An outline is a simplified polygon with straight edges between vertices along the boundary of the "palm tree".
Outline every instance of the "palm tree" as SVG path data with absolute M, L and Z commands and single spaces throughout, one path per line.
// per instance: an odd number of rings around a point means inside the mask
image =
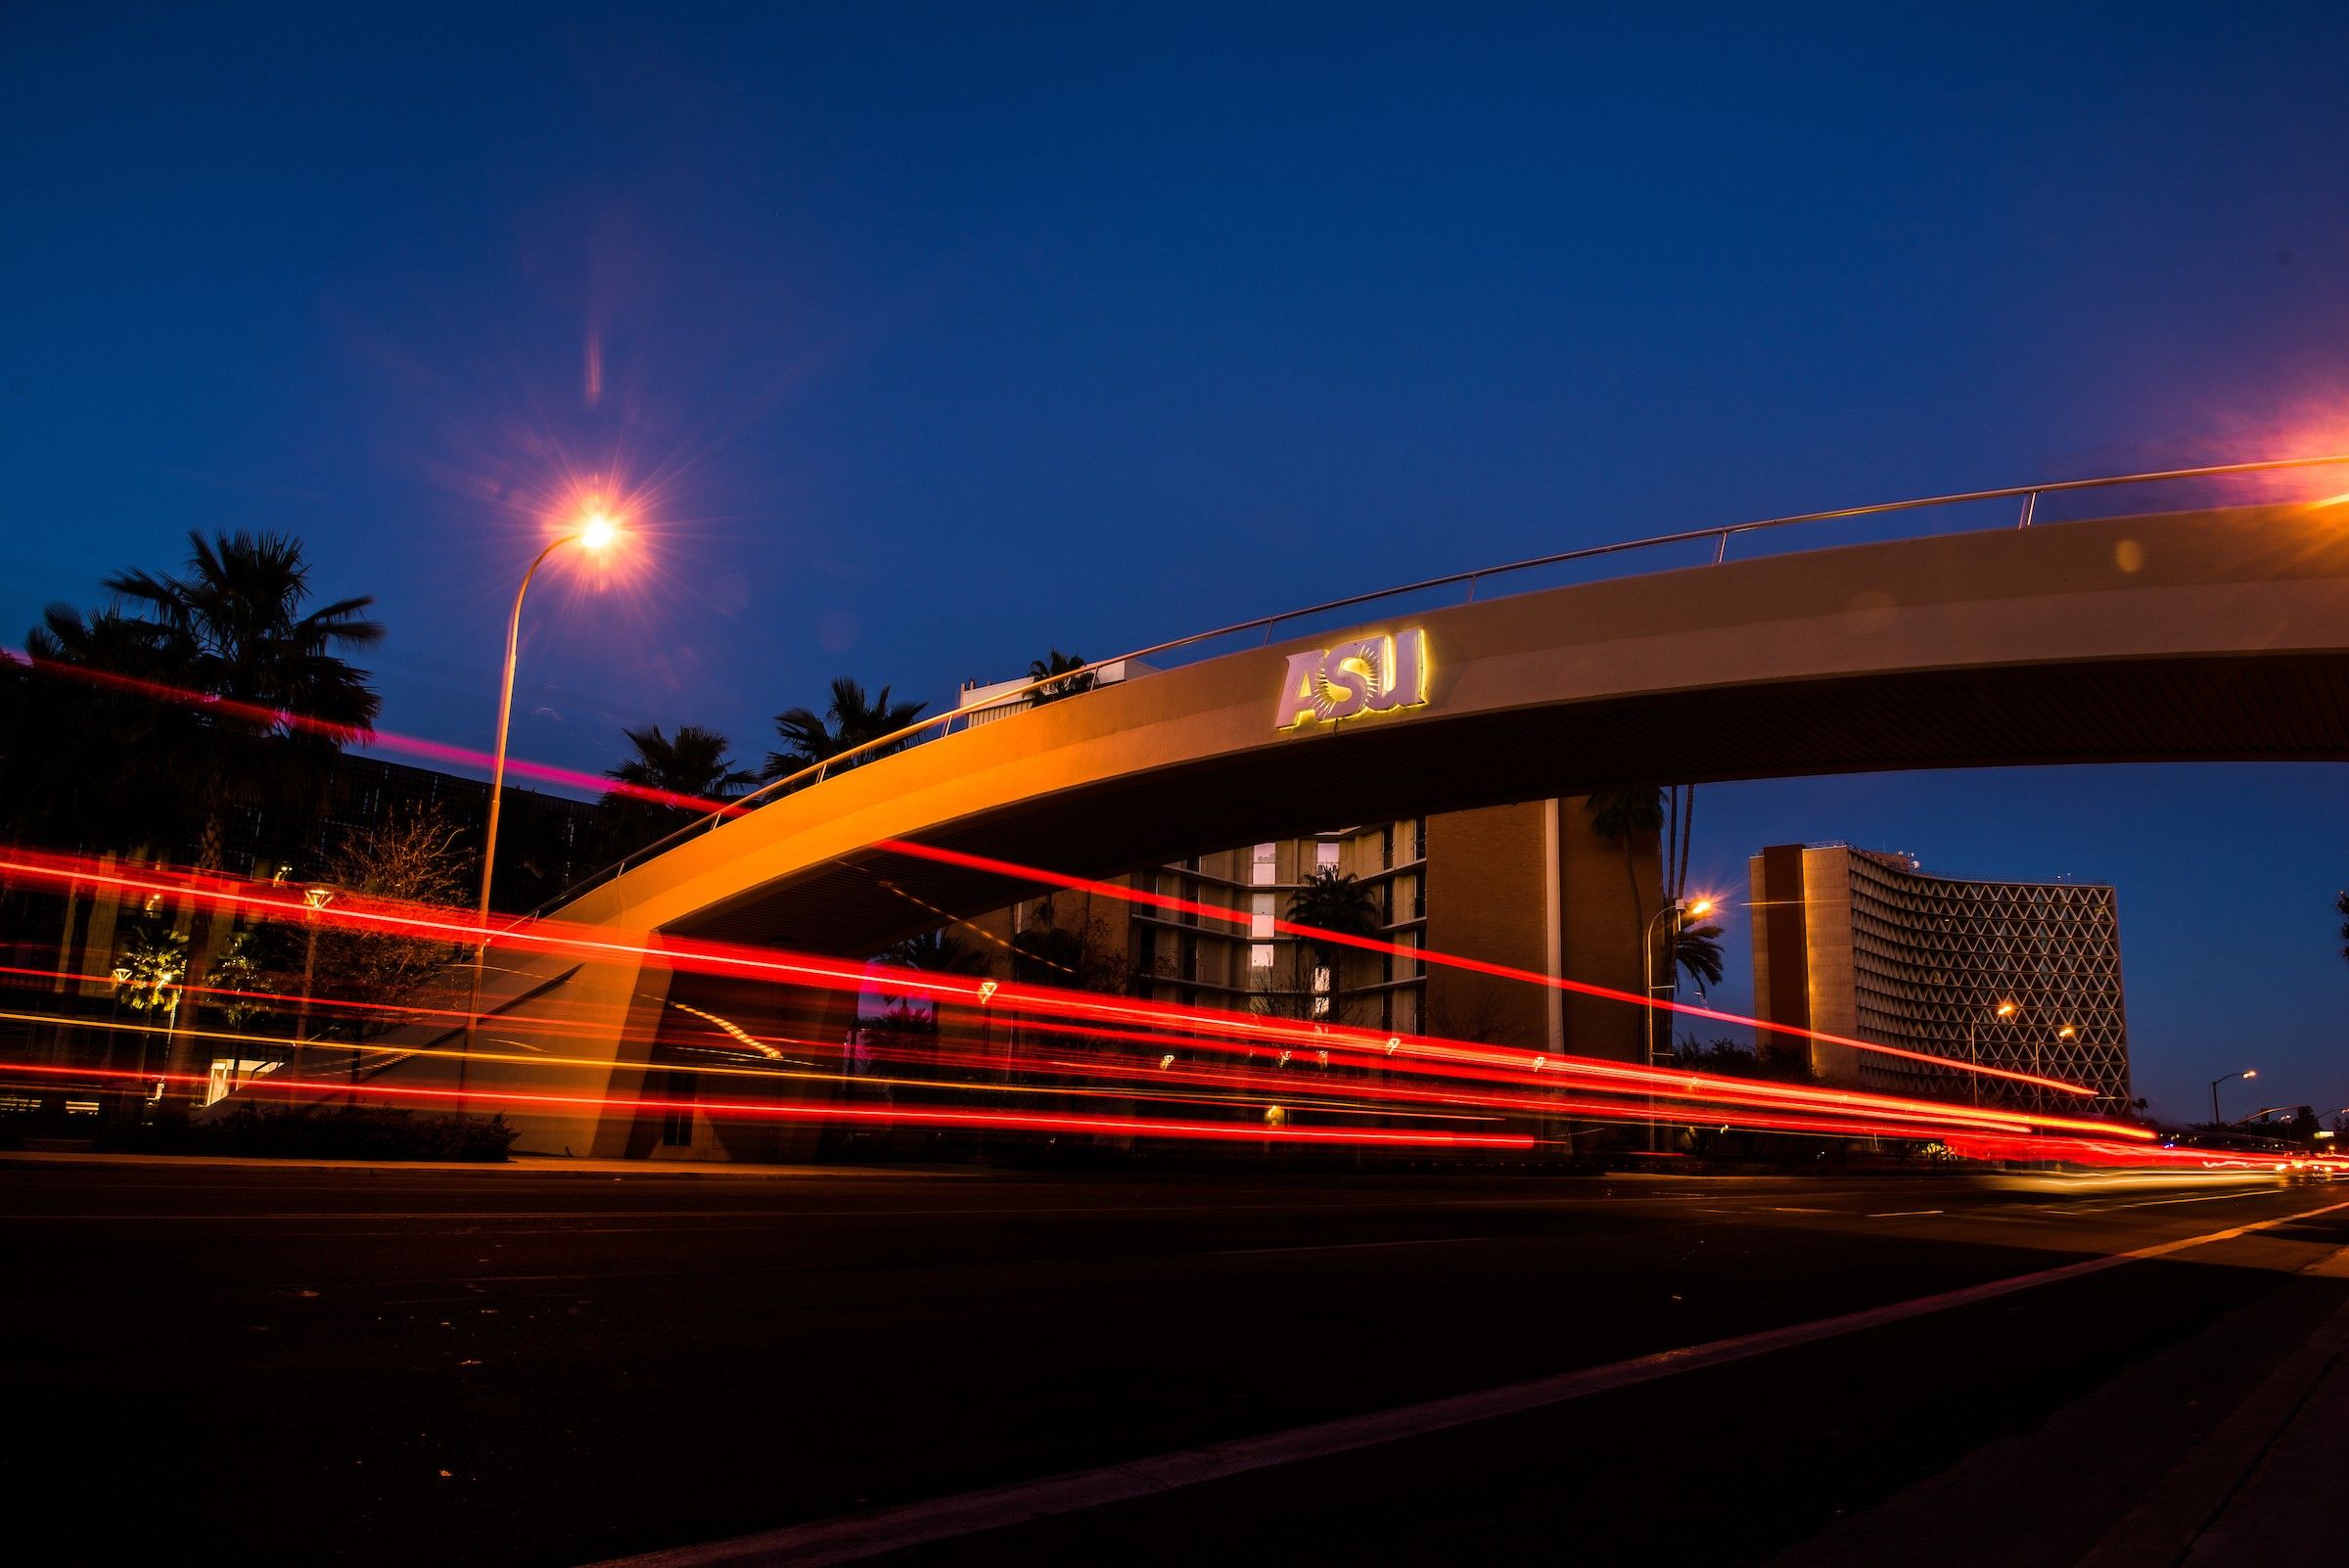
M 1724 956 L 1721 941 L 1723 926 L 1709 923 L 1699 926 L 1679 928 L 1672 937 L 1673 945 L 1670 968 L 1683 972 L 1698 984 L 1700 992 L 1707 986 L 1720 986 L 1724 975 Z
M 831 705 L 822 716 L 806 707 L 795 707 L 775 715 L 776 728 L 788 750 L 769 753 L 761 774 L 768 779 L 777 779 L 854 751 L 911 724 L 927 705 L 919 702 L 891 703 L 891 688 L 885 685 L 869 701 L 863 684 L 844 674 L 831 681 Z M 885 748 L 860 754 L 841 763 L 850 767 L 901 748 L 903 741 Z
M 989 965 L 985 955 L 956 936 L 943 930 L 904 939 L 891 946 L 882 954 L 883 961 L 893 966 L 928 974 L 946 975 L 974 975 L 987 973 Z
M 1065 699 L 1093 689 L 1097 679 L 1095 672 L 1083 669 L 1085 662 L 1080 654 L 1065 654 L 1054 647 L 1045 659 L 1032 661 L 1029 671 L 1030 681 L 1044 681 L 1056 676 L 1068 677 L 1040 687 L 1031 694 L 1031 704 L 1037 706 Z
M 110 610 L 85 615 L 65 605 L 51 605 L 24 641 L 31 663 L 0 662 L 0 824 L 17 839 L 102 851 L 176 847 L 199 825 L 185 787 L 187 766 L 202 721 L 188 705 L 157 701 L 140 688 L 150 684 L 173 684 L 180 671 L 169 657 L 161 627 Z
M 138 1090 L 145 1093 L 152 1037 L 160 1014 L 166 1031 L 166 1071 L 184 1071 L 184 1064 L 171 1061 L 170 1039 L 176 1033 L 176 1011 L 188 974 L 189 940 L 160 921 L 146 918 L 131 928 L 114 967 L 116 996 L 147 1022 L 140 1036 Z M 112 1065 L 111 1037 L 106 1059 Z
M 1692 840 L 1693 813 L 1696 785 L 1673 785 L 1669 792 L 1669 810 L 1662 864 L 1668 898 L 1676 901 L 1685 896 L 1688 861 Z
M 1620 844 L 1633 899 L 1633 917 L 1635 931 L 1643 941 L 1648 920 L 1637 875 L 1635 853 L 1637 841 L 1658 834 L 1664 819 L 1661 789 L 1649 785 L 1595 792 L 1585 802 L 1594 830 L 1604 839 Z
M 665 736 L 659 724 L 640 729 L 622 729 L 636 754 L 605 772 L 607 777 L 637 788 L 719 805 L 732 799 L 757 779 L 753 771 L 733 766 L 727 738 L 721 733 L 693 724 L 681 725 L 673 739 Z M 680 801 L 677 810 L 691 809 Z
M 1341 937 L 1372 937 L 1386 924 L 1386 913 L 1375 897 L 1356 877 L 1333 866 L 1319 866 L 1290 897 L 1287 913 L 1288 921 Z M 1324 937 L 1306 937 L 1306 945 L 1331 978 L 1330 992 L 1334 995 L 1341 957 L 1347 944 Z
M 1657 836 L 1665 824 L 1663 791 L 1654 785 L 1640 785 L 1596 792 L 1585 802 L 1594 830 L 1603 838 L 1621 845 L 1632 900 L 1633 950 L 1638 954 L 1643 971 L 1655 955 L 1649 915 L 1645 909 L 1636 865 L 1636 849 L 1639 841 Z M 1654 1059 L 1657 1020 L 1653 1008 L 1646 1008 L 1642 1025 L 1648 1059 Z M 1673 971 L 1669 954 L 1664 968 L 1668 980 Z
M 606 771 L 606 776 L 622 784 L 681 799 L 669 805 L 622 791 L 607 793 L 598 805 L 601 826 L 615 853 L 626 854 L 701 814 L 688 801 L 706 801 L 716 804 L 731 800 L 756 779 L 754 772 L 734 766 L 727 738 L 721 733 L 693 724 L 682 725 L 671 739 L 656 724 L 640 729 L 622 729 L 635 754 Z
M 903 939 L 883 951 L 878 961 L 891 968 L 937 976 L 983 975 L 990 969 L 985 955 L 953 934 L 941 930 Z M 936 1019 L 936 1003 L 925 997 L 902 996 L 894 998 L 896 1009 Z M 878 982 L 886 987 L 886 975 Z
M 191 530 L 187 576 L 158 576 L 133 568 L 107 577 L 105 587 L 141 614 L 161 656 L 176 668 L 174 685 L 241 705 L 240 711 L 205 713 L 197 752 L 187 772 L 200 799 L 203 829 L 200 864 L 217 866 L 225 815 L 232 808 L 268 800 L 304 804 L 315 798 L 334 748 L 369 737 L 380 701 L 367 684 L 368 674 L 341 658 L 338 651 L 372 645 L 384 635 L 382 624 L 364 618 L 371 596 L 345 598 L 305 611 L 310 576 L 299 541 L 285 534 L 237 532 L 210 537 Z

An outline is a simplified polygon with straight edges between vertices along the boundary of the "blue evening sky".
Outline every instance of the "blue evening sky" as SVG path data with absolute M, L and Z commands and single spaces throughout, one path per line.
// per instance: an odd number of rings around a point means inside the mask
M 485 746 L 504 600 L 569 479 L 619 473 L 655 530 L 641 562 L 607 584 L 561 570 L 533 605 L 517 710 L 518 754 L 593 770 L 616 760 L 622 723 L 711 723 L 761 755 L 769 716 L 845 670 L 936 703 L 1057 645 L 1093 654 L 1382 582 L 1637 533 L 1910 493 L 2349 446 L 2349 17 L 2339 6 L 1681 8 L 950 6 L 131 6 L 18 0 L 0 27 L 0 634 L 125 564 L 176 565 L 187 528 L 282 528 L 309 541 L 322 589 L 379 596 L 386 728 Z M 2169 1115 L 2193 1115 L 2211 1074 L 2257 1063 L 2261 1099 L 2349 1106 L 2333 892 L 2347 882 L 2339 767 L 2210 766 L 1835 779 L 1708 788 L 1696 859 L 1725 883 L 1764 842 L 1831 838 L 1914 852 L 1939 872 L 2116 882 L 2141 1084 Z M 1728 1001 L 1749 995 L 1740 931 Z

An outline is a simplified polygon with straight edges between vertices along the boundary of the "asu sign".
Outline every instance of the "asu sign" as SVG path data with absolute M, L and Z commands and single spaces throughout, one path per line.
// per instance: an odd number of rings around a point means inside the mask
M 1396 712 L 1424 706 L 1428 700 L 1429 657 L 1424 629 L 1414 628 L 1337 644 L 1331 648 L 1299 652 L 1289 658 L 1274 726 L 1283 732 L 1316 724 L 1333 724 L 1361 715 Z

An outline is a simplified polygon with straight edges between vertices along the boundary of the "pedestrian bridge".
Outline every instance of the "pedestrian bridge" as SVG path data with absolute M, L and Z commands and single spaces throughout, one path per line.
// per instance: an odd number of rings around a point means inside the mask
M 2313 760 L 2349 758 L 2349 507 L 2287 506 L 2158 515 L 1926 537 L 1705 566 L 1466 603 L 1147 674 L 971 727 L 844 771 L 679 843 L 567 904 L 566 919 L 842 953 L 868 952 L 938 920 L 925 905 L 963 914 L 1000 905 L 1021 891 L 985 875 L 915 862 L 872 848 L 901 838 L 1085 876 L 1110 875 L 1233 843 L 1636 783 L 2040 763 Z
M 702 829 L 571 899 L 559 914 L 629 937 L 665 933 L 854 956 L 1034 891 L 992 875 L 895 854 L 879 846 L 902 839 L 1082 876 L 1113 875 L 1210 849 L 1359 822 L 1490 806 L 1627 784 L 1986 765 L 2349 759 L 2349 508 L 2306 504 L 2184 512 L 1912 538 L 1722 563 L 1462 603 L 1167 669 L 959 730 L 848 769 Z M 484 990 L 484 1040 L 520 1038 L 538 1016 L 564 1019 L 569 1091 L 591 1110 L 525 1118 L 524 1147 L 611 1155 L 643 1150 L 650 1138 L 631 1112 L 601 1107 L 646 1090 L 669 984 L 661 965 L 512 955 Z M 472 1092 L 547 1088 L 544 1070 L 476 1061 Z M 433 1084 L 453 1076 L 448 1057 L 420 1053 L 386 1069 L 393 1082 Z

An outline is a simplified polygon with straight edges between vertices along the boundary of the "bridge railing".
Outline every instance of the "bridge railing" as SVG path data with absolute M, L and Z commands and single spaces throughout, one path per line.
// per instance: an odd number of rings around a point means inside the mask
M 937 714 L 778 778 L 727 803 L 714 803 L 711 812 L 582 879 L 512 923 L 534 919 L 692 838 L 783 796 L 822 782 L 833 774 L 1036 701 L 1073 700 L 1084 694 L 1068 688 L 1128 661 L 1138 662 L 1258 632 L 1260 646 L 1268 646 L 1276 629 L 1334 613 L 1447 589 L 1463 589 L 1462 602 L 1473 602 L 1490 583 L 1549 567 L 1710 542 L 1713 565 L 1725 563 L 1732 540 L 1750 534 L 1825 523 L 2005 500 L 2020 502 L 2014 529 L 2030 528 L 2043 496 L 2165 483 L 2227 478 L 2349 465 L 2347 454 L 2194 467 L 1958 492 L 1737 522 L 1556 552 L 1351 595 L 1174 638 L 1050 674 L 1000 692 L 986 702 Z

